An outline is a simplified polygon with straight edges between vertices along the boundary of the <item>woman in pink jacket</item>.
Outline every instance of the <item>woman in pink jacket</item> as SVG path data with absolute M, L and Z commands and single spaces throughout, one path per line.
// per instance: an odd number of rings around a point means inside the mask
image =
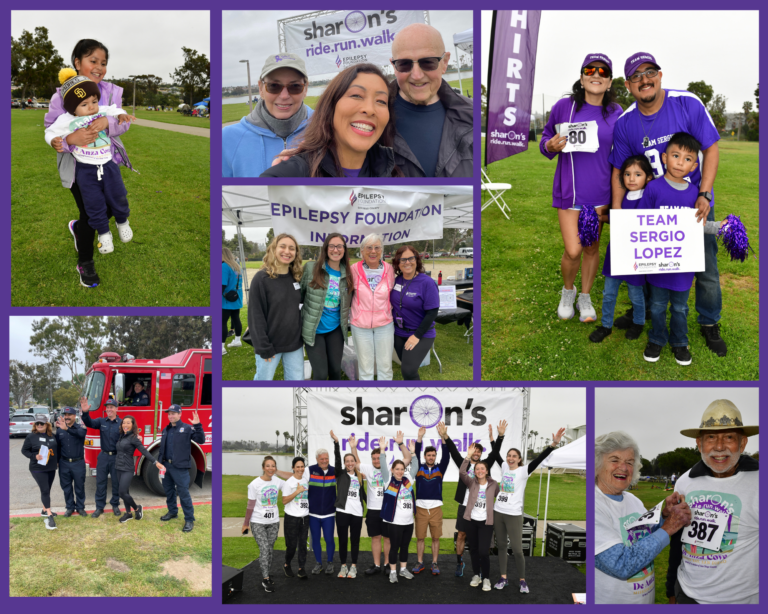
M 381 235 L 370 234 L 362 240 L 361 251 L 364 259 L 351 267 L 352 281 L 354 292 L 351 308 L 351 329 L 358 360 L 358 380 L 374 380 L 374 363 L 379 381 L 393 380 L 392 359 L 394 344 L 394 326 L 389 297 L 394 285 L 394 271 L 392 266 L 382 260 L 383 241 Z

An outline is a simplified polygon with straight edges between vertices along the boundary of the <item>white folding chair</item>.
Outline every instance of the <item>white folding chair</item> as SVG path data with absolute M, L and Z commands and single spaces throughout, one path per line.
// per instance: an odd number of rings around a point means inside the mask
M 481 211 L 483 211 L 489 206 L 495 203 L 508 220 L 510 219 L 507 213 L 510 209 L 503 198 L 504 192 L 512 188 L 511 184 L 505 183 L 493 183 L 483 168 L 481 168 L 482 177 L 481 182 L 481 189 L 487 191 L 490 198 L 482 207 Z

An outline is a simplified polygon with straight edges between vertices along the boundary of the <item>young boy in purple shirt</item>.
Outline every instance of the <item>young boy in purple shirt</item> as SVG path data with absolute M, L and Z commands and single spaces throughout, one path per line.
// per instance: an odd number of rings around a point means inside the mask
M 694 272 L 653 273 L 646 277 L 650 290 L 650 307 L 652 326 L 643 357 L 647 362 L 658 362 L 664 344 L 669 342 L 677 363 L 684 366 L 691 365 L 692 357 L 688 348 L 688 300 L 694 277 Z M 698 157 L 701 147 L 700 143 L 688 133 L 678 132 L 670 138 L 665 152 L 661 157 L 667 171 L 663 178 L 650 182 L 644 191 L 641 209 L 672 209 L 695 208 L 699 187 L 684 179 L 698 167 Z M 716 234 L 722 223 L 713 221 L 705 224 L 705 234 Z M 670 330 L 666 324 L 668 303 L 670 307 Z

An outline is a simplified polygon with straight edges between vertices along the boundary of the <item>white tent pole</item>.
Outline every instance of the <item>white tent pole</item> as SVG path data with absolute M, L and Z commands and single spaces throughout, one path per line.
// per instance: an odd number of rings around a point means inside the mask
M 542 542 L 542 550 L 541 557 L 545 556 L 546 545 L 547 531 L 547 522 L 548 502 L 550 482 L 551 468 L 552 467 L 548 467 L 548 477 L 546 498 L 545 507 L 544 524 L 544 528 Z
M 249 285 L 247 276 L 246 263 L 244 252 L 241 230 L 240 224 L 238 224 L 237 227 L 238 242 L 240 254 L 241 269 L 241 273 L 243 278 L 243 293 L 244 303 L 248 304 L 247 303 L 248 291 Z
M 538 497 L 537 508 L 537 513 L 536 517 L 538 522 L 539 517 L 540 507 L 540 497 L 541 493 L 542 483 L 543 472 L 540 472 L 540 481 Z
M 461 80 L 461 67 L 459 58 L 459 54 L 458 47 L 454 44 L 456 55 L 456 61 L 458 70 L 459 86 L 460 91 L 463 96 L 463 90 Z

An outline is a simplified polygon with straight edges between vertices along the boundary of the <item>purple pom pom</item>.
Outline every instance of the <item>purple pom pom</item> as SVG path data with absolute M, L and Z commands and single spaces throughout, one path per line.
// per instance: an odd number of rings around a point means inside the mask
M 589 205 L 584 205 L 579 213 L 578 226 L 578 235 L 580 242 L 583 247 L 589 247 L 599 239 L 599 221 L 598 216 L 593 206 Z
M 726 223 L 718 232 L 717 236 L 722 238 L 722 243 L 732 260 L 738 260 L 742 262 L 747 258 L 750 247 L 746 229 L 739 217 L 729 213 L 726 219 Z

